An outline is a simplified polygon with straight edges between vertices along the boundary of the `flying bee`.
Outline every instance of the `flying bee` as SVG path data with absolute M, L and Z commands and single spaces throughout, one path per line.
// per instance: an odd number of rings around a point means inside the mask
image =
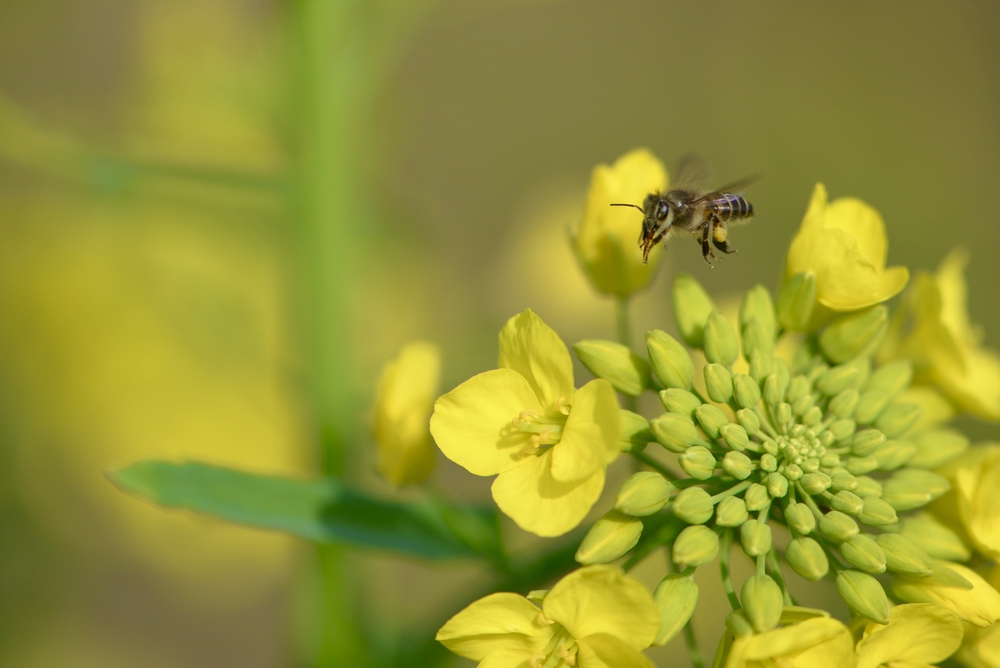
M 644 214 L 643 226 L 638 242 L 643 254 L 643 263 L 647 262 L 651 249 L 676 229 L 691 233 L 701 244 L 704 259 L 713 267 L 712 260 L 717 257 L 710 247 L 710 240 L 718 250 L 726 254 L 737 253 L 728 243 L 728 225 L 743 222 L 752 217 L 754 213 L 753 207 L 739 192 L 751 183 L 752 179 L 745 179 L 707 193 L 686 187 L 679 187 L 662 194 L 657 192 L 647 195 L 642 206 L 629 203 L 615 203 L 611 206 L 626 206 L 635 208 Z

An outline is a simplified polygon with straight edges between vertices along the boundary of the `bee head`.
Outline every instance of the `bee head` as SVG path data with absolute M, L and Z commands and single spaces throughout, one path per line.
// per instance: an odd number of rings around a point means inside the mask
M 643 223 L 638 243 L 642 251 L 644 264 L 648 259 L 649 252 L 670 230 L 674 216 L 670 203 L 659 193 L 654 193 L 646 196 L 642 206 L 624 203 L 615 203 L 611 206 L 623 206 L 635 208 L 644 214 Z

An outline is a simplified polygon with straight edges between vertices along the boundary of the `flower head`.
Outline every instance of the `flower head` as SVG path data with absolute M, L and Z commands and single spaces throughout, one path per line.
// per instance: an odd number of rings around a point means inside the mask
M 599 165 L 594 169 L 582 221 L 572 240 L 573 248 L 585 272 L 596 290 L 602 293 L 624 297 L 646 286 L 654 273 L 662 252 L 662 248 L 654 248 L 650 254 L 648 264 L 644 264 L 637 242 L 642 230 L 642 216 L 632 209 L 610 206 L 615 203 L 641 203 L 649 193 L 664 191 L 669 183 L 667 173 L 661 162 L 646 149 L 636 149 L 619 158 L 613 165 Z
M 962 620 L 979 627 L 988 627 L 1000 620 L 1000 593 L 975 572 L 959 564 L 950 562 L 936 562 L 935 571 L 942 567 L 964 579 L 967 586 L 960 583 L 944 582 L 937 576 L 929 578 L 909 577 L 897 577 L 893 583 L 893 592 L 900 599 L 905 601 L 935 603 L 946 607 L 955 612 Z
M 995 561 L 1000 560 L 1000 496 L 997 492 L 1000 488 L 1000 445 L 978 447 L 960 462 L 955 471 L 955 489 L 959 514 L 967 534 L 980 553 Z
M 957 615 L 944 606 L 928 603 L 896 605 L 892 610 L 889 622 L 885 625 L 869 622 L 866 626 L 861 640 L 857 645 L 857 668 L 874 668 L 903 665 L 913 668 L 928 667 L 951 656 L 961 645 L 963 634 L 962 624 Z
M 479 666 L 543 668 L 652 668 L 652 664 L 639 652 L 652 644 L 660 624 L 659 615 L 650 595 L 643 585 L 613 567 L 597 565 L 582 568 L 566 576 L 545 595 L 540 609 L 527 598 L 514 593 L 495 593 L 475 602 L 449 620 L 438 632 L 437 639 L 456 654 L 481 662 Z
M 437 400 L 429 428 L 444 455 L 478 476 L 498 475 L 492 486 L 493 497 L 500 509 L 524 529 L 543 536 L 558 536 L 580 524 L 603 490 L 607 465 L 620 453 L 618 397 L 607 380 L 593 380 L 579 389 L 574 389 L 572 364 L 566 344 L 534 312 L 528 310 L 510 319 L 499 334 L 499 368 L 477 375 Z
M 397 486 L 421 482 L 429 476 L 434 466 L 434 452 L 429 429 L 429 420 L 434 399 L 437 393 L 440 371 L 440 349 L 429 342 L 417 341 L 406 345 L 395 359 L 385 365 L 377 390 L 374 423 L 374 435 L 378 448 L 378 469 L 383 476 Z
M 762 633 L 743 636 L 735 638 L 725 668 L 762 668 L 766 666 L 780 666 L 790 668 L 841 668 L 854 665 L 854 643 L 849 629 L 840 621 L 826 617 L 815 617 L 798 623 Z

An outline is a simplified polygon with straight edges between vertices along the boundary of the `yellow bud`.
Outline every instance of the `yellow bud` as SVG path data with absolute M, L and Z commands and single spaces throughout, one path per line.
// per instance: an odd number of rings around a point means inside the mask
M 727 403 L 733 396 L 733 380 L 731 372 L 723 365 L 716 363 L 711 363 L 704 366 L 704 376 L 706 389 L 710 399 L 720 403 Z
M 836 588 L 842 599 L 857 613 L 880 624 L 887 624 L 890 616 L 890 606 L 884 590 L 879 582 L 869 575 L 853 569 L 840 572 L 836 579 Z
M 623 452 L 641 452 L 649 442 L 655 440 L 648 421 L 642 415 L 620 408 L 620 428 L 619 437 L 620 447 Z
M 805 537 L 793 539 L 787 546 L 785 557 L 796 573 L 811 581 L 819 581 L 828 573 L 829 563 L 826 555 L 819 543 L 811 538 Z
M 692 348 L 701 348 L 703 344 L 703 334 L 706 322 L 710 314 L 715 308 L 714 302 L 696 279 L 688 274 L 678 274 L 675 279 L 673 289 L 673 295 L 674 313 L 678 328 L 684 341 Z
M 694 373 L 692 361 L 688 353 L 681 344 L 668 334 L 659 330 L 652 330 L 646 334 L 646 346 L 653 372 L 664 387 L 685 389 L 691 386 Z
M 712 311 L 706 321 L 703 333 L 703 346 L 706 359 L 711 363 L 717 363 L 730 368 L 739 355 L 739 344 L 735 332 L 727 319 L 716 311 Z
M 710 495 L 703 489 L 699 487 L 690 487 L 681 491 L 674 499 L 671 509 L 674 515 L 688 524 L 703 524 L 711 518 L 714 508 Z
M 670 388 L 660 392 L 659 396 L 662 404 L 667 411 L 687 415 L 693 418 L 695 417 L 695 410 L 702 405 L 702 401 L 695 395 L 689 391 L 677 388 Z
M 709 563 L 715 559 L 719 551 L 719 537 L 712 529 L 702 525 L 694 525 L 686 528 L 680 532 L 673 545 L 672 559 L 681 569 L 690 566 L 699 566 Z
M 819 339 L 820 346 L 827 358 L 836 363 L 845 362 L 859 356 L 871 355 L 881 343 L 888 329 L 889 321 L 887 308 L 880 305 L 854 313 L 841 316 L 825 329 Z
M 649 471 L 642 471 L 634 474 L 628 478 L 619 490 L 616 498 L 615 509 L 627 515 L 635 517 L 647 516 L 659 511 L 668 503 L 673 486 L 660 473 Z
M 575 555 L 576 561 L 582 564 L 589 564 L 606 563 L 616 559 L 632 549 L 640 538 L 643 526 L 641 521 L 612 509 L 594 524 L 583 539 Z
M 871 538 L 863 534 L 857 534 L 840 545 L 840 553 L 848 563 L 868 573 L 876 574 L 883 573 L 886 569 L 887 558 L 885 554 L 876 542 Z
M 650 385 L 650 365 L 626 346 L 612 341 L 602 340 L 584 340 L 575 344 L 573 348 L 581 362 L 597 377 L 608 380 L 614 388 L 629 396 L 638 396 Z
M 776 627 L 780 620 L 783 604 L 783 598 L 780 587 L 770 576 L 761 574 L 749 577 L 744 582 L 741 588 L 741 600 L 745 614 L 756 632 L 763 633 Z
M 653 598 L 660 613 L 661 625 L 653 645 L 665 645 L 689 621 L 697 603 L 699 592 L 699 588 L 692 578 L 676 574 L 670 574 L 663 579 L 656 588 Z

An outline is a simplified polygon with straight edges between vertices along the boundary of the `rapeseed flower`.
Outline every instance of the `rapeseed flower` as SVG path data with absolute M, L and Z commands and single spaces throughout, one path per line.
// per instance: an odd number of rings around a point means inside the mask
M 802 622 L 762 633 L 736 637 L 731 648 L 724 668 L 762 668 L 766 666 L 779 666 L 790 668 L 841 668 L 854 665 L 854 643 L 849 629 L 840 621 L 827 617 L 816 617 Z
M 892 588 L 894 594 L 902 601 L 936 603 L 944 606 L 955 612 L 962 620 L 979 627 L 988 627 L 1000 620 L 1000 594 L 985 580 L 975 572 L 959 564 L 951 562 L 936 562 L 935 570 L 941 567 L 949 569 L 966 580 L 972 586 L 965 588 L 949 583 L 943 583 L 933 577 L 927 578 L 898 576 L 894 581 Z
M 888 624 L 867 623 L 862 638 L 857 645 L 857 668 L 878 668 L 882 666 L 905 666 L 909 668 L 927 668 L 951 656 L 961 645 L 963 634 L 962 624 L 957 615 L 946 607 L 928 603 L 898 605 L 893 608 Z

